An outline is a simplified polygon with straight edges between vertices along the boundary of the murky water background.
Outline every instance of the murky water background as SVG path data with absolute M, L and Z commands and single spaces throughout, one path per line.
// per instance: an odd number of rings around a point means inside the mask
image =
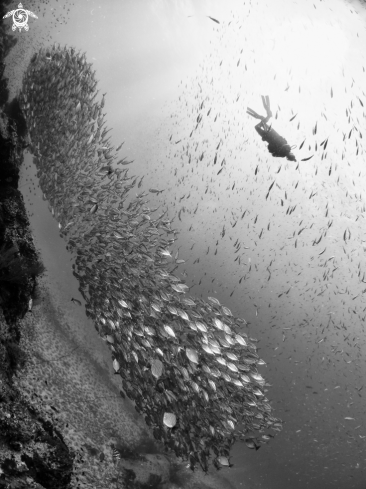
M 125 140 L 124 154 L 135 161 L 132 172 L 145 178 L 146 187 L 165 189 L 163 193 L 151 198 L 151 204 L 167 206 L 175 228 L 180 230 L 180 255 L 188 260 L 181 270 L 194 296 L 212 295 L 250 322 L 250 334 L 259 339 L 259 354 L 268 364 L 261 372 L 272 385 L 269 392 L 275 415 L 284 419 L 284 430 L 268 445 L 254 452 L 239 444 L 233 449 L 233 468 L 225 471 L 235 487 L 272 488 L 317 488 L 362 487 L 365 477 L 364 351 L 365 289 L 364 234 L 364 183 L 365 83 L 364 56 L 366 15 L 359 2 L 333 1 L 278 1 L 268 2 L 104 2 L 94 2 L 26 4 L 40 18 L 29 20 L 30 31 L 14 34 L 20 40 L 8 59 L 7 72 L 13 81 L 12 95 L 16 95 L 26 63 L 39 46 L 55 42 L 71 45 L 85 52 L 94 65 L 101 93 L 107 92 L 105 108 L 114 146 Z M 80 299 L 64 242 L 57 235 L 57 222 L 45 211 L 32 162 L 27 160 L 21 175 L 37 242 L 46 262 L 71 296 Z M 254 120 L 245 113 L 248 106 L 262 114 L 260 94 L 270 95 L 274 128 L 289 141 L 300 164 L 272 158 L 254 130 Z M 52 254 L 64 256 L 64 261 L 53 260 Z M 329 137 L 326 152 L 320 144 Z M 198 114 L 204 115 L 196 130 Z M 208 19 L 207 15 L 219 20 L 220 25 Z

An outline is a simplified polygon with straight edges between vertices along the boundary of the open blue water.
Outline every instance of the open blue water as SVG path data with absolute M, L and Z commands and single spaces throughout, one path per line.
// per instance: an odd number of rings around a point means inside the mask
M 284 421 L 284 430 L 256 452 L 240 444 L 234 446 L 231 469 L 222 469 L 235 488 L 363 488 L 365 484 L 365 456 L 366 422 L 364 405 L 365 351 L 365 201 L 365 76 L 366 14 L 361 2 L 340 0 L 186 1 L 113 1 L 99 2 L 82 0 L 77 2 L 30 2 L 23 6 L 39 16 L 29 20 L 29 32 L 15 32 L 18 42 L 8 59 L 6 71 L 12 82 L 12 97 L 21 88 L 21 76 L 36 49 L 57 42 L 79 48 L 94 65 L 101 95 L 106 92 L 105 113 L 115 147 L 124 140 L 124 154 L 135 161 L 130 171 L 144 178 L 145 188 L 165 189 L 162 194 L 151 196 L 151 206 L 166 206 L 180 234 L 177 246 L 186 263 L 179 268 L 194 296 L 213 296 L 249 322 L 249 335 L 258 339 L 259 356 L 267 363 L 260 372 L 272 386 L 267 393 L 276 415 Z M 262 115 L 261 94 L 270 96 L 274 128 L 289 141 L 299 164 L 271 156 L 253 128 L 256 122 L 245 112 L 248 106 Z M 202 113 L 202 121 L 196 130 L 197 116 Z M 54 244 L 56 254 L 63 243 Z M 41 196 L 34 195 L 33 207 Z M 26 183 L 26 170 L 21 185 Z

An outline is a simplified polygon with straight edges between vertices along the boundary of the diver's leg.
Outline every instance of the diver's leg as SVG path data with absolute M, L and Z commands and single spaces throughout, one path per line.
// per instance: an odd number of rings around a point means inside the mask
M 253 117 L 259 119 L 264 119 L 264 117 L 259 115 L 255 111 L 248 107 L 247 109 L 247 113 Z
M 262 102 L 265 109 L 267 113 L 266 123 L 268 121 L 271 116 L 272 118 L 272 113 L 270 107 L 270 105 L 269 96 L 263 96 L 262 94 Z
M 268 94 L 266 97 L 266 105 L 269 111 L 270 111 L 270 102 Z

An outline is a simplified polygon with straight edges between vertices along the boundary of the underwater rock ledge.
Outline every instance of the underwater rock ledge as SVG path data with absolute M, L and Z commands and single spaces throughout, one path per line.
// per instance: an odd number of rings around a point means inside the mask
M 17 370 L 25 364 L 26 357 L 19 344 L 22 333 L 19 321 L 24 317 L 28 310 L 31 297 L 35 294 L 36 282 L 36 274 L 42 270 L 37 251 L 34 246 L 22 195 L 17 188 L 19 176 L 19 169 L 23 158 L 24 140 L 17 135 L 14 122 L 1 113 L 0 154 L 1 163 L 0 174 L 0 438 L 1 442 L 0 455 L 0 487 L 9 487 L 14 488 L 29 487 L 40 488 L 44 487 L 67 488 L 70 481 L 74 457 L 63 441 L 61 434 L 57 432 L 41 410 L 31 405 L 14 384 L 13 378 L 17 375 Z

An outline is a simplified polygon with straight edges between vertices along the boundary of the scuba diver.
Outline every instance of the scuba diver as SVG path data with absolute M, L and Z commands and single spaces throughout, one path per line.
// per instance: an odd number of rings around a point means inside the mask
M 254 127 L 258 133 L 262 138 L 262 140 L 268 142 L 268 149 L 271 154 L 275 157 L 285 157 L 291 161 L 297 161 L 295 157 L 291 152 L 292 147 L 289 146 L 285 138 L 281 137 L 277 132 L 272 129 L 272 126 L 267 125 L 268 120 L 272 117 L 272 113 L 270 109 L 270 105 L 269 96 L 262 96 L 263 105 L 267 113 L 267 117 L 261 116 L 254 111 L 248 107 L 246 112 L 253 117 L 262 120 Z

